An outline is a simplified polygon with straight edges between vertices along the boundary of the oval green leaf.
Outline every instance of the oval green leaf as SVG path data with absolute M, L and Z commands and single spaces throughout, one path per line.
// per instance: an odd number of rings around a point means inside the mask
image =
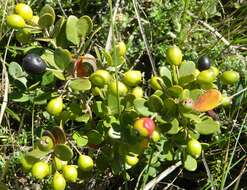
M 191 171 L 195 171 L 197 168 L 197 163 L 196 159 L 195 159 L 191 156 L 188 154 L 184 157 L 186 158 L 183 160 L 183 165 L 186 170 Z
M 78 33 L 80 37 L 86 38 L 87 35 L 92 31 L 93 25 L 91 18 L 88 16 L 83 16 L 79 18 L 77 25 Z
M 55 16 L 54 18 L 51 14 L 47 13 L 45 14 L 43 14 L 39 19 L 38 23 L 41 28 L 47 28 L 53 25 L 55 21 Z
M 67 161 L 71 160 L 73 157 L 73 153 L 72 149 L 68 146 L 64 144 L 58 144 L 60 145 L 56 145 L 54 151 L 55 154 L 60 160 Z
M 67 40 L 75 45 L 79 45 L 80 41 L 80 39 L 78 33 L 78 18 L 75 16 L 72 15 L 68 17 L 66 24 L 66 36 Z
M 208 117 L 206 119 L 201 122 L 196 124 L 195 126 L 196 132 L 197 130 L 200 134 L 205 135 L 209 135 L 214 133 L 218 131 L 219 131 L 220 127 L 220 126 L 219 122 L 213 120 L 212 118 Z
M 91 82 L 87 79 L 74 79 L 76 80 L 72 80 L 70 83 L 70 85 L 69 85 L 72 90 L 79 91 L 86 91 L 91 89 Z
M 163 108 L 164 105 L 162 100 L 159 96 L 155 95 L 151 95 L 148 100 L 147 103 L 148 106 L 150 111 L 155 112 L 160 112 L 164 109 Z
M 67 49 L 57 48 L 54 53 L 54 59 L 57 66 L 62 70 L 67 69 L 71 63 L 72 59 L 70 52 Z

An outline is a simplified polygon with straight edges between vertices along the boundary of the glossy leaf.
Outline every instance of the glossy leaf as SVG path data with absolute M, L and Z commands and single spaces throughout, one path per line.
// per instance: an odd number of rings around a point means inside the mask
M 76 79 L 71 81 L 69 87 L 70 85 L 70 88 L 76 91 L 86 91 L 91 89 L 91 82 L 87 79 Z
M 172 87 L 172 75 L 170 71 L 167 67 L 163 66 L 161 66 L 160 68 L 159 66 L 159 71 L 160 75 L 162 78 L 166 86 L 170 87 L 171 85 Z
M 62 70 L 67 69 L 71 63 L 72 59 L 70 52 L 68 50 L 60 48 L 57 48 L 54 53 L 54 60 L 57 66 Z
M 166 123 L 161 125 L 162 129 L 165 131 L 166 131 L 167 134 L 173 135 L 178 133 L 180 129 L 178 120 L 176 119 L 174 119 Z
M 196 77 L 192 74 L 191 75 L 183 76 L 179 78 L 179 84 L 184 85 L 189 83 L 195 81 Z
M 77 24 L 78 30 L 78 32 L 79 36 L 84 38 L 92 31 L 93 25 L 91 18 L 88 16 L 83 16 L 81 17 L 80 17 Z
M 39 19 L 38 23 L 41 28 L 47 28 L 53 25 L 55 20 L 55 16 L 54 18 L 51 14 L 47 13 L 45 14 L 43 14 Z
M 207 91 L 198 97 L 196 101 L 194 103 L 194 107 L 193 105 L 194 110 L 201 112 L 203 112 L 211 110 L 215 108 L 220 104 L 221 98 L 221 94 L 218 90 L 214 89 L 212 89 Z
M 65 78 L 63 72 L 59 70 L 52 70 L 52 72 L 57 78 L 61 80 L 65 80 Z
M 75 45 L 79 45 L 80 41 L 80 39 L 78 35 L 78 29 L 77 31 L 78 23 L 78 18 L 75 16 L 72 15 L 68 17 L 66 24 L 66 36 L 67 40 Z
M 148 100 L 147 103 L 148 106 L 150 111 L 155 112 L 161 112 L 163 109 L 163 105 L 164 107 L 162 99 L 158 96 L 154 95 L 151 95 Z
M 59 144 L 55 146 L 54 151 L 55 154 L 60 160 L 67 161 L 71 160 L 73 157 L 73 153 L 72 149 L 68 146 L 64 144 Z
M 188 154 L 184 157 L 186 158 L 183 160 L 183 165 L 186 170 L 191 171 L 195 171 L 197 168 L 197 163 L 196 159 L 191 156 Z
M 77 131 L 73 133 L 72 137 L 75 141 L 77 145 L 77 146 L 82 147 L 86 146 L 88 142 L 88 138 L 87 136 L 82 133 L 84 132 L 78 131 Z
M 179 97 L 183 91 L 183 88 L 182 87 L 178 85 L 175 85 L 169 88 L 168 89 L 168 94 L 173 97 Z

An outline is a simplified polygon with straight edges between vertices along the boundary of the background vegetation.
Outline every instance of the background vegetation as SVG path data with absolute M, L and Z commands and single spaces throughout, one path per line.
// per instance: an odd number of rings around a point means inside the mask
M 240 73 L 241 81 L 236 85 L 226 89 L 223 93 L 231 95 L 246 87 L 247 77 L 247 2 L 230 0 L 152 0 L 128 1 L 120 0 L 116 12 L 114 33 L 117 39 L 125 42 L 128 48 L 126 59 L 127 65 L 144 71 L 147 78 L 151 76 L 152 72 L 150 60 L 154 62 L 156 67 L 166 64 L 165 59 L 165 53 L 169 45 L 176 44 L 182 49 L 185 59 L 197 62 L 198 57 L 204 54 L 209 55 L 214 65 L 221 71 L 232 69 Z M 246 171 L 247 153 L 247 127 L 246 123 L 247 97 L 246 93 L 234 98 L 232 105 L 226 108 L 219 107 L 216 111 L 221 123 L 221 132 L 202 140 L 209 143 L 209 147 L 203 154 L 196 172 L 188 172 L 178 168 L 160 183 L 156 185 L 155 189 L 203 189 L 239 189 L 247 187 L 247 175 Z M 0 187 L 3 183 L 10 189 L 50 189 L 49 179 L 41 183 L 26 175 L 21 169 L 19 161 L 20 154 L 30 149 L 36 137 L 34 134 L 40 134 L 41 127 L 48 127 L 54 124 L 48 120 L 44 121 L 45 117 L 41 95 L 45 95 L 44 91 L 32 91 L 32 86 L 28 88 L 34 93 L 29 95 L 32 101 L 27 103 L 16 100 L 16 92 L 20 92 L 23 87 L 20 83 L 9 76 L 9 97 L 7 107 L 4 113 L 0 129 Z M 94 23 L 94 30 L 99 29 L 87 51 L 96 56 L 95 47 L 100 50 L 105 49 L 111 23 L 110 4 L 114 7 L 117 1 L 95 0 L 88 1 L 84 0 L 46 0 L 42 1 L 30 0 L 25 2 L 29 4 L 36 14 L 45 4 L 49 4 L 55 9 L 57 16 L 75 15 L 79 17 L 86 14 L 91 17 Z M 70 189 L 135 189 L 138 178 L 146 165 L 140 164 L 131 171 L 129 181 L 124 180 L 122 176 L 112 176 L 110 171 L 96 171 L 94 175 L 76 186 L 71 185 Z M 16 2 L 12 0 L 0 0 L 0 47 L 1 71 L 7 46 L 8 52 L 6 59 L 6 63 L 13 61 L 19 62 L 23 50 L 28 47 L 18 42 L 15 37 L 11 37 L 11 30 L 6 24 L 6 16 L 12 12 Z M 173 163 L 168 162 L 160 164 L 153 160 L 152 170 L 144 170 L 140 183 L 146 183 Z M 5 91 L 4 86 L 6 78 L 3 71 L 1 75 L 2 80 L 0 86 L 1 90 L 0 105 L 2 105 Z M 148 54 L 143 39 L 144 35 L 147 40 L 148 48 L 151 53 L 151 58 Z M 143 35 L 137 19 L 141 20 L 144 31 Z M 53 87 L 49 85 L 46 90 L 51 92 Z M 134 3 L 138 6 L 135 12 Z

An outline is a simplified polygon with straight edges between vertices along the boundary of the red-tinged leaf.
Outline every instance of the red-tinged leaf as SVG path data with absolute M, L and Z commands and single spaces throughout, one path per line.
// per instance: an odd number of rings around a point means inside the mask
M 210 89 L 198 97 L 196 101 L 194 103 L 194 107 L 193 105 L 194 110 L 201 112 L 205 112 L 213 109 L 219 105 L 220 103 L 221 98 L 221 94 L 218 90 L 214 89 Z

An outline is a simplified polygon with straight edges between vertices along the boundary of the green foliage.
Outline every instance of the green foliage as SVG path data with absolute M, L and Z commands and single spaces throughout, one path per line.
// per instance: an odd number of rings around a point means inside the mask
M 6 15 L 11 13 L 15 1 L 0 2 L 0 56 L 2 65 L 6 65 L 9 78 L 8 91 L 8 100 L 0 130 L 0 148 L 3 153 L 0 157 L 0 189 L 6 186 L 11 189 L 22 188 L 32 188 L 39 184 L 44 189 L 50 189 L 51 179 L 47 178 L 42 182 L 34 180 L 29 174 L 20 169 L 19 158 L 22 152 L 34 162 L 41 160 L 46 161 L 53 165 L 54 156 L 75 165 L 79 153 L 87 154 L 95 160 L 94 170 L 89 173 L 79 171 L 80 181 L 67 185 L 69 189 L 85 189 L 92 179 L 96 181 L 95 189 L 105 187 L 123 188 L 123 186 L 133 188 L 128 181 L 136 182 L 140 173 L 136 189 L 140 188 L 164 169 L 176 162 L 182 161 L 184 169 L 197 172 L 191 174 L 199 178 L 201 189 L 214 185 L 224 187 L 232 181 L 227 178 L 229 170 L 235 178 L 239 173 L 237 169 L 242 163 L 244 156 L 240 148 L 245 146 L 240 137 L 245 138 L 247 130 L 239 131 L 239 124 L 245 125 L 244 110 L 247 104 L 245 93 L 231 97 L 233 104 L 224 108 L 220 104 L 211 112 L 198 112 L 184 105 L 187 100 L 195 101 L 209 88 L 215 88 L 229 96 L 233 95 L 246 87 L 246 56 L 245 47 L 246 37 L 242 35 L 247 31 L 238 27 L 244 22 L 246 4 L 235 5 L 214 0 L 206 1 L 187 0 L 169 1 L 140 1 L 138 7 L 145 34 L 141 34 L 132 2 L 125 1 L 120 3 L 114 23 L 109 14 L 109 2 L 99 0 L 61 1 L 29 2 L 35 14 L 40 16 L 38 26 L 28 21 L 28 38 L 20 40 L 15 30 L 11 36 L 11 29 L 5 25 Z M 131 93 L 132 87 L 128 89 L 128 94 L 120 96 L 118 87 L 115 94 L 110 94 L 108 84 L 98 88 L 90 80 L 90 75 L 99 68 L 107 70 L 113 79 L 110 83 L 122 80 L 125 72 L 132 69 L 139 70 L 144 74 L 140 86 L 144 92 L 143 98 L 135 98 Z M 222 85 L 218 78 L 207 86 L 198 85 L 196 71 L 198 57 L 206 53 L 211 59 L 213 65 L 219 68 L 221 73 L 227 70 L 234 70 L 240 72 L 240 81 L 235 85 L 230 86 Z M 153 142 L 151 137 L 142 138 L 132 126 L 136 119 L 148 116 L 153 119 L 160 137 L 159 142 Z M 29 75 L 22 68 L 22 58 L 29 53 L 39 54 L 49 68 L 41 75 Z M 187 141 L 192 138 L 201 142 L 209 168 L 213 178 L 207 180 L 206 174 L 196 175 L 202 170 L 201 158 L 195 159 L 186 151 Z M 168 64 L 166 57 L 166 48 L 176 43 L 184 53 L 182 65 L 174 67 Z M 154 92 L 149 83 L 150 76 L 154 74 L 150 66 L 149 57 L 146 52 L 145 45 L 149 45 L 158 75 L 164 81 L 158 81 L 162 88 Z M 60 116 L 52 116 L 46 110 L 46 103 L 58 96 L 63 97 L 64 107 Z M 36 143 L 43 134 L 51 137 L 55 145 L 54 151 L 44 152 L 36 148 Z M 113 37 L 110 51 L 104 49 L 110 26 L 113 26 Z M 118 41 L 125 41 L 127 48 L 127 55 L 120 55 L 117 47 Z M 138 164 L 131 166 L 125 162 L 126 155 L 138 156 Z M 235 140 L 236 134 L 240 134 L 231 153 L 231 145 Z M 6 83 L 2 66 L 2 90 Z M 23 184 L 12 176 L 19 179 L 28 178 Z M 114 175 L 112 182 L 104 177 Z M 144 44 L 143 35 L 146 36 L 148 44 Z M 216 162 L 217 159 L 222 161 L 222 155 L 227 162 Z M 243 158 L 238 161 L 236 153 Z M 54 167 L 50 175 L 54 175 Z M 205 181 L 215 180 L 210 183 Z

